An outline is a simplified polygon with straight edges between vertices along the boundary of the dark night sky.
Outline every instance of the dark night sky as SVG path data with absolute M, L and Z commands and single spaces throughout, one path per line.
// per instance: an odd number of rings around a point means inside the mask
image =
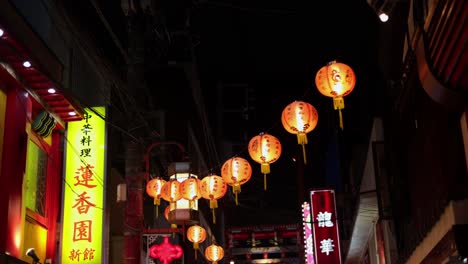
M 303 100 L 309 102 L 319 111 L 318 127 L 308 135 L 307 155 L 308 163 L 304 170 L 304 189 L 333 185 L 339 172 L 337 163 L 338 149 L 345 154 L 352 145 L 366 143 L 372 116 L 375 112 L 379 72 L 376 64 L 378 32 L 378 19 L 365 1 L 348 0 L 344 1 L 303 1 L 209 1 L 200 3 L 193 14 L 191 24 L 195 32 L 200 35 L 196 51 L 202 87 L 209 90 L 215 87 L 218 81 L 247 83 L 255 92 L 255 108 L 254 119 L 249 124 L 250 138 L 261 132 L 267 132 L 279 138 L 283 146 L 283 152 L 280 160 L 270 166 L 272 171 L 268 176 L 268 191 L 262 190 L 263 179 L 259 165 L 250 159 L 246 151 L 239 154 L 250 161 L 254 172 L 251 180 L 243 186 L 241 194 L 244 200 L 239 206 L 234 206 L 229 216 L 233 224 L 242 224 L 248 214 L 250 224 L 253 218 L 260 222 L 292 221 L 296 221 L 298 192 L 297 185 L 298 166 L 291 159 L 296 156 L 302 157 L 295 135 L 289 134 L 282 128 L 280 119 L 283 108 L 294 100 Z M 345 108 L 343 114 L 345 121 L 345 129 L 342 133 L 338 131 L 337 112 L 333 110 L 332 99 L 322 95 L 315 89 L 315 73 L 332 59 L 348 64 L 355 71 L 357 83 L 353 92 L 345 98 Z M 216 100 L 210 92 L 206 92 L 206 102 Z

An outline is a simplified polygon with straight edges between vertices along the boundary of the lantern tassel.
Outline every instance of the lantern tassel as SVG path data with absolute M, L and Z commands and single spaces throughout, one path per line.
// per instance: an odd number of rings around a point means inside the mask
M 158 219 L 159 213 L 159 211 L 160 199 L 156 197 L 154 199 L 154 204 L 156 207 L 156 219 Z
M 266 192 L 267 188 L 267 183 L 266 174 L 264 174 L 264 189 Z
M 303 144 L 302 143 L 302 148 L 303 154 L 304 164 L 307 164 L 306 157 L 305 145 Z
M 242 192 L 241 191 L 241 189 L 240 185 L 237 184 L 233 186 L 233 191 L 235 195 L 235 200 L 237 206 L 238 204 L 238 193 Z
M 298 144 L 302 145 L 303 156 L 304 160 L 304 164 L 308 163 L 307 162 L 306 159 L 305 144 L 309 143 L 308 142 L 306 133 L 298 133 L 297 136 Z
M 217 200 L 213 200 L 215 199 L 211 200 L 210 201 L 210 207 L 212 210 L 213 224 L 217 223 L 216 222 L 215 209 L 216 208 L 218 207 Z
M 269 163 L 262 163 L 261 166 L 261 171 L 263 174 L 267 174 L 270 173 L 270 168 Z
M 339 121 L 340 127 L 343 131 L 343 120 L 342 116 L 341 109 L 344 109 L 345 105 L 344 104 L 344 98 L 342 97 L 334 97 L 333 99 L 334 109 L 339 111 Z
M 213 224 L 217 223 L 216 222 L 215 210 L 216 209 L 212 208 L 212 212 Z

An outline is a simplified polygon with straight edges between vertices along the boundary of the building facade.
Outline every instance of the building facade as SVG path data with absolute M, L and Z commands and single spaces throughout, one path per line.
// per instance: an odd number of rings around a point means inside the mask
M 466 1 L 443 1 L 387 1 L 381 6 L 379 1 L 367 1 L 377 12 L 389 12 L 389 24 L 383 24 L 381 40 L 387 42 L 382 44 L 382 71 L 387 81 L 383 100 L 384 110 L 374 121 L 373 132 L 369 140 L 365 169 L 356 179 L 351 196 L 357 200 L 353 215 L 352 235 L 346 257 L 347 263 L 463 263 L 467 261 L 468 193 L 466 127 L 466 91 L 468 84 L 466 73 L 467 58 L 466 35 L 468 28 L 465 21 L 468 7 Z M 389 54 L 400 54 L 401 57 L 391 58 Z
M 98 107 L 105 109 L 109 106 L 110 87 L 121 84 L 121 72 L 115 66 L 115 60 L 121 59 L 123 55 L 112 56 L 112 62 L 97 47 L 108 41 L 109 50 L 118 46 L 110 40 L 111 32 L 106 29 L 97 9 L 93 7 L 89 20 L 95 26 L 93 31 L 83 31 L 76 22 L 75 16 L 76 8 L 85 8 L 65 4 L 55 1 L 1 1 L 0 6 L 0 121 L 0 178 L 4 183 L 1 193 L 0 263 L 30 263 L 32 259 L 27 250 L 33 247 L 40 263 L 65 263 L 59 258 L 68 257 L 69 252 L 63 252 L 63 196 L 66 189 L 72 189 L 78 185 L 65 177 L 65 172 L 70 165 L 65 155 L 73 152 L 70 146 L 76 147 L 75 158 L 83 157 L 87 151 L 69 134 L 69 126 L 82 122 Z M 105 262 L 107 257 L 103 242 L 95 249 Z M 105 116 L 95 115 L 94 118 L 106 125 Z M 105 186 L 106 175 L 102 172 L 100 182 L 101 188 Z M 106 207 L 103 203 L 99 209 L 104 218 Z M 98 40 L 92 38 L 93 33 L 104 36 Z M 93 255 L 89 255 L 87 261 L 94 264 Z M 102 237 L 103 241 L 108 241 L 104 231 Z M 104 168 L 106 164 L 103 160 L 100 165 Z M 101 143 L 104 150 L 106 143 Z

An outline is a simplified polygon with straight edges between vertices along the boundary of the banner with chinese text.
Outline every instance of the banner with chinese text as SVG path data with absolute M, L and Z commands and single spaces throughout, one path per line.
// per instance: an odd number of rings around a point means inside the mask
M 311 206 L 313 226 L 314 245 L 314 249 L 316 261 L 317 264 L 340 264 L 341 260 L 340 243 L 335 201 L 335 195 L 334 190 L 325 189 L 327 190 L 311 190 Z
M 91 264 L 99 264 L 103 262 L 102 250 L 103 246 L 103 216 L 105 172 L 105 121 L 100 117 L 105 117 L 105 107 L 93 107 L 94 112 L 89 109 L 85 109 L 86 112 L 82 121 L 68 122 L 66 142 L 66 164 L 63 200 L 63 222 L 61 256 L 61 263 L 66 264 L 80 263 Z

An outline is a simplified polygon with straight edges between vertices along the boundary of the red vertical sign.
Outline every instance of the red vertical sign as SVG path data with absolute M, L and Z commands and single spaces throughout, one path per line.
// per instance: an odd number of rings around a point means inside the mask
M 315 258 L 317 264 L 341 264 L 341 259 L 340 244 L 335 201 L 335 195 L 334 190 L 327 189 L 323 190 L 312 190 L 310 194 L 311 196 L 311 205 L 313 228 Z

